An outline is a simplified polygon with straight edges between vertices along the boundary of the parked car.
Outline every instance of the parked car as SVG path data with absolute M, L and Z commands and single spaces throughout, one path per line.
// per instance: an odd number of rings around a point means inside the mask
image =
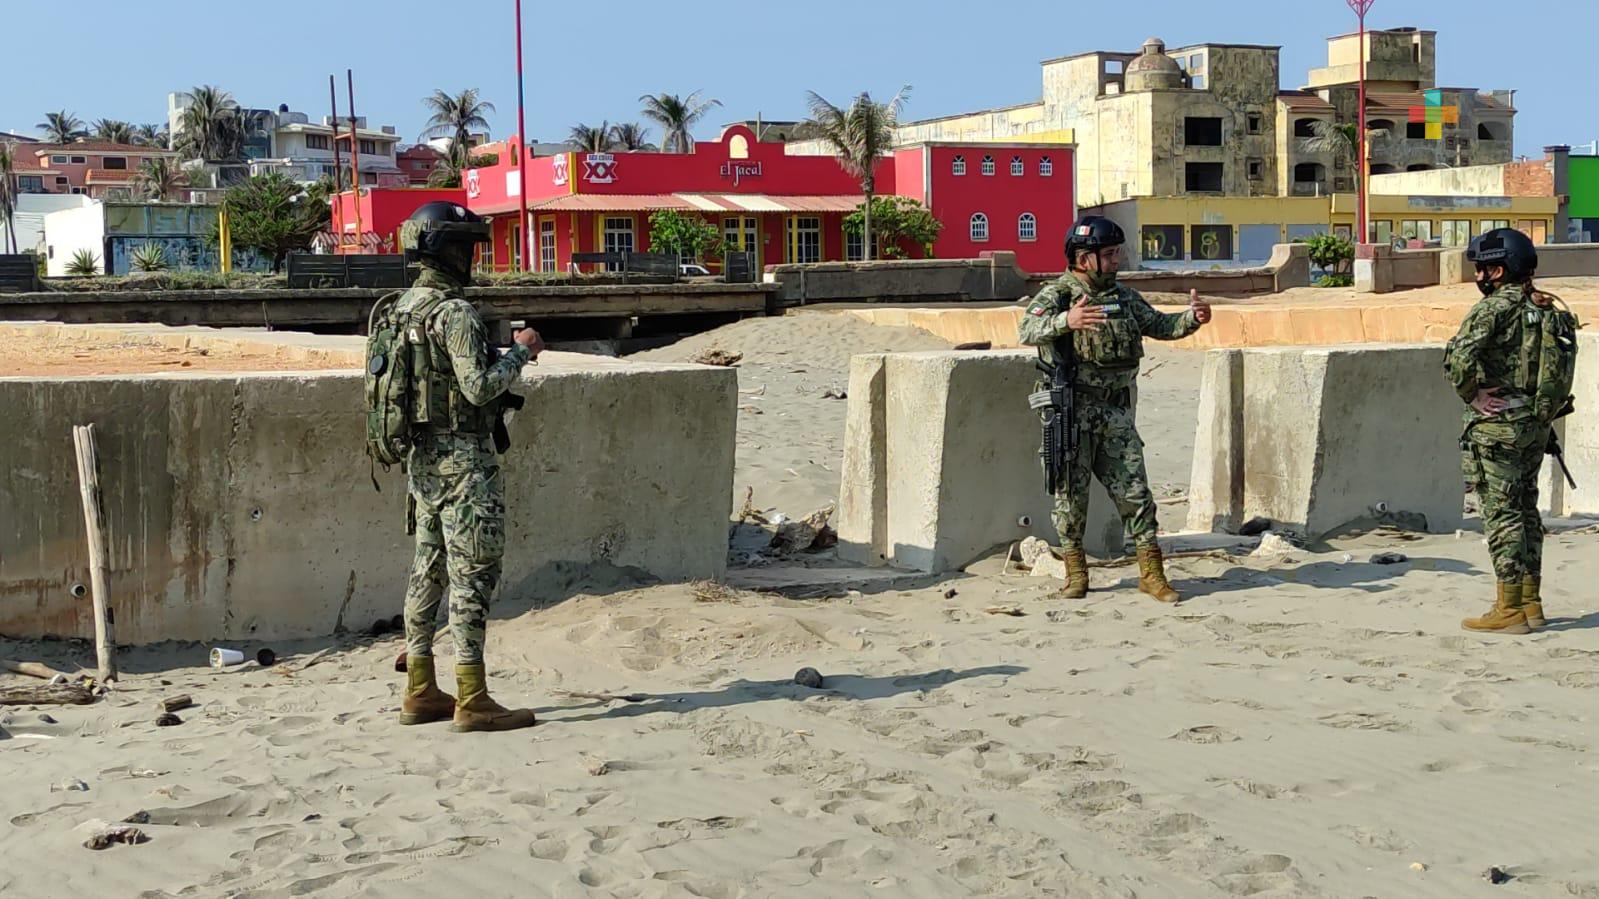
M 710 276 L 712 273 L 702 265 L 698 264 L 680 264 L 680 275 L 685 276 Z

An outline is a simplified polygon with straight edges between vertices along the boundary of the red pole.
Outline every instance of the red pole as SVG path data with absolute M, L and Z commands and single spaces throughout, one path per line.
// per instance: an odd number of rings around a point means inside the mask
M 1359 225 L 1357 243 L 1371 243 L 1368 218 L 1368 176 L 1366 158 L 1366 64 L 1365 57 L 1367 52 L 1366 43 L 1365 16 L 1371 0 L 1362 0 L 1358 11 L 1359 21 L 1359 68 L 1357 154 L 1358 192 L 1357 214 Z
M 530 271 L 531 248 L 529 242 L 530 235 L 528 221 L 527 186 L 525 165 L 527 155 L 525 135 L 525 107 L 522 24 L 522 0 L 516 0 L 515 6 L 516 26 L 516 46 L 518 93 L 518 117 L 517 144 L 519 184 L 519 238 L 521 271 Z

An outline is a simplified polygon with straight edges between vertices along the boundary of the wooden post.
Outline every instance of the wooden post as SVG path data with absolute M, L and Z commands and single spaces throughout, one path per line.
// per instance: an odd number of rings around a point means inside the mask
M 107 585 L 108 579 L 101 489 L 99 484 L 93 424 L 75 427 L 73 432 L 89 552 L 92 595 L 95 620 L 95 639 L 99 681 L 103 683 L 117 678 L 114 630 Z

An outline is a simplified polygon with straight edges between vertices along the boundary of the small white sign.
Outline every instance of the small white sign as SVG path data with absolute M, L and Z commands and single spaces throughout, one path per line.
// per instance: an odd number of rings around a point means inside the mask
M 506 195 L 509 197 L 517 197 L 521 195 L 521 185 L 520 172 L 513 170 L 506 173 Z

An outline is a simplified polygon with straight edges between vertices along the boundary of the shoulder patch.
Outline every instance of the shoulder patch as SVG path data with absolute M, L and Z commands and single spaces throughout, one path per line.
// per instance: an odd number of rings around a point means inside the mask
M 1041 317 L 1048 314 L 1048 310 L 1044 304 L 1034 304 L 1029 308 L 1028 313 L 1029 315 Z

